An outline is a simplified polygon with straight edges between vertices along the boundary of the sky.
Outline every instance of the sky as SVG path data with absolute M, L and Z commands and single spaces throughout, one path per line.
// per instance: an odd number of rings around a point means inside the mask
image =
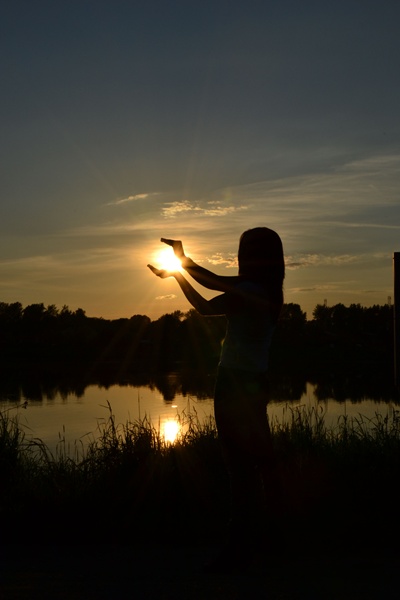
M 0 103 L 0 302 L 42 303 L 84 309 L 88 316 L 111 319 L 145 313 L 153 320 L 166 313 L 190 308 L 173 279 L 159 280 L 146 268 L 147 262 L 160 266 L 161 237 L 181 239 L 188 255 L 206 267 L 228 276 L 237 272 L 236 255 L 240 233 L 256 225 L 274 228 L 282 238 L 286 261 L 285 301 L 299 304 L 310 319 L 316 304 L 386 304 L 393 295 L 393 253 L 400 250 L 400 3 L 396 0 L 277 1 L 71 0 L 67 2 L 3 0 L 0 10 L 1 92 Z

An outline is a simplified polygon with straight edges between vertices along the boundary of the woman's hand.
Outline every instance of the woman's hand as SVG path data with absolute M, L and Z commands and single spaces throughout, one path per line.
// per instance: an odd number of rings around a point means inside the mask
M 154 274 L 162 279 L 163 279 L 174 276 L 174 272 L 165 270 L 166 269 L 159 269 L 157 268 L 152 265 L 148 264 L 147 266 Z
M 199 294 L 195 289 L 183 276 L 179 271 L 168 271 L 164 269 L 159 269 L 148 263 L 148 267 L 154 274 L 162 279 L 170 277 L 174 277 L 179 285 L 185 296 L 195 309 L 201 314 L 208 315 L 215 314 L 209 301 Z
M 185 256 L 182 243 L 180 240 L 175 240 L 163 238 L 162 237 L 160 241 L 172 247 L 175 255 L 178 259 L 182 260 Z

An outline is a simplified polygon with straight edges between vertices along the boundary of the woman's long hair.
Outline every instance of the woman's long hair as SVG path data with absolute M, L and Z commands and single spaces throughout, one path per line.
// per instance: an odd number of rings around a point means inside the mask
M 283 282 L 285 274 L 285 268 L 282 241 L 278 234 L 274 231 L 266 227 L 257 227 L 246 231 L 241 235 L 238 252 L 239 276 L 261 283 L 267 287 L 274 318 L 278 319 L 280 313 L 283 305 Z

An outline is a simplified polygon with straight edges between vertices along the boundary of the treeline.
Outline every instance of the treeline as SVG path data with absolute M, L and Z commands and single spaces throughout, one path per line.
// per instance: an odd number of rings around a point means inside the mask
M 203 317 L 194 310 L 186 312 L 177 311 L 164 315 L 153 322 L 146 314 L 112 320 L 87 316 L 82 308 L 72 311 L 66 305 L 59 309 L 54 305 L 34 304 L 23 307 L 20 302 L 10 303 L 0 302 L 0 364 L 68 365 L 115 365 L 120 371 L 163 370 L 173 369 L 180 365 L 188 365 L 206 369 L 214 367 L 217 363 L 226 324 L 224 317 Z M 306 320 L 306 315 L 298 304 L 289 303 L 284 306 L 274 337 L 271 360 L 275 369 L 299 368 L 303 369 L 324 368 L 331 366 L 355 364 L 373 365 L 390 364 L 393 350 L 393 309 L 390 305 L 365 307 L 355 303 L 346 308 L 342 303 L 334 306 L 316 305 L 311 322 Z

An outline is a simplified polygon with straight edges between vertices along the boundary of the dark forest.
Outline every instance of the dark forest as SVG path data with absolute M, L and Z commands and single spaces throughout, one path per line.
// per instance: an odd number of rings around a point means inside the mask
M 8 303 L 0 302 L 0 366 L 35 365 L 38 370 L 61 372 L 89 366 L 114 368 L 119 372 L 169 371 L 182 367 L 193 367 L 203 370 L 212 370 L 216 366 L 225 329 L 225 317 L 202 317 L 194 310 L 165 314 L 155 321 L 143 314 L 112 320 L 87 316 L 82 308 L 72 311 L 66 305 L 59 309 L 54 305 L 34 304 L 23 307 L 20 302 Z M 308 320 L 298 304 L 285 304 L 274 336 L 270 362 L 271 371 L 292 373 L 298 371 L 311 375 L 316 372 L 327 371 L 344 372 L 371 368 L 378 371 L 391 373 L 393 360 L 393 307 L 388 305 L 365 307 L 355 303 L 347 307 L 342 304 L 332 306 L 316 305 L 312 320 Z

